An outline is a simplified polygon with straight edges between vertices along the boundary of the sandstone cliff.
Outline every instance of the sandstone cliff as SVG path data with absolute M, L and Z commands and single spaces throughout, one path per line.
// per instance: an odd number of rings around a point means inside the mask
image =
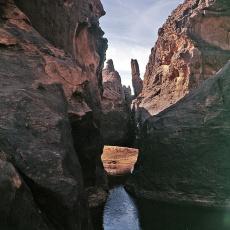
M 230 142 L 229 144 L 230 110 L 230 99 L 229 95 L 230 85 L 230 61 L 216 76 L 212 77 L 203 83 L 200 88 L 191 93 L 185 97 L 179 102 L 157 115 L 147 119 L 142 129 L 140 157 L 134 176 L 130 182 L 130 190 L 141 196 L 159 201 L 170 202 L 178 204 L 190 204 L 202 206 L 215 207 L 230 208 L 229 201 L 230 183 L 227 181 L 230 175 L 228 168 Z
M 214 0 L 216 1 L 192 0 L 186 0 L 184 4 L 180 5 L 172 14 L 162 28 L 159 29 L 159 37 L 151 53 L 144 78 L 144 83 L 143 90 L 136 102 L 136 116 L 141 122 L 150 115 L 155 115 L 181 99 L 193 89 L 199 87 L 203 81 L 207 79 L 218 71 L 226 63 L 230 56 L 229 35 L 230 27 L 229 6 L 228 1 Z
M 102 113 L 101 131 L 104 138 L 104 143 L 107 145 L 119 145 L 124 146 L 129 145 L 131 140 L 130 129 L 131 122 L 130 115 L 130 99 L 131 95 L 126 95 L 129 93 L 128 91 L 124 92 L 124 88 L 122 87 L 121 80 L 119 73 L 115 69 L 112 60 L 108 60 L 106 68 L 103 71 L 103 85 L 104 89 L 102 101 Z
M 143 82 L 140 76 L 140 74 L 139 65 L 137 60 L 132 59 L 131 61 L 131 65 L 132 79 L 132 83 L 134 91 L 135 98 L 136 97 L 141 93 L 141 92 L 143 88 Z
M 103 181 L 103 172 L 100 160 L 103 145 L 99 127 L 101 106 L 100 105 L 102 90 L 101 70 L 107 43 L 99 26 L 98 18 L 105 13 L 99 0 L 77 1 L 41 1 L 1 0 L 0 5 L 0 135 L 0 163 L 1 177 L 4 182 L 0 186 L 1 193 L 0 202 L 1 225 L 9 229 L 69 229 L 91 229 L 87 200 L 84 186 L 99 186 Z M 28 220 L 30 216 L 34 216 L 34 219 Z M 3 208 L 3 203 L 7 208 Z
M 137 195 L 159 201 L 213 207 L 229 208 L 229 200 L 230 184 L 228 183 L 229 173 L 228 167 L 229 155 L 230 100 L 229 96 L 230 78 L 230 48 L 229 44 L 230 14 L 230 2 L 221 0 L 211 1 L 203 1 L 187 0 L 174 11 L 165 24 L 159 31 L 159 38 L 151 54 L 144 80 L 144 85 L 142 93 L 135 101 L 136 117 L 140 124 L 139 140 L 140 156 L 133 176 L 126 187 Z

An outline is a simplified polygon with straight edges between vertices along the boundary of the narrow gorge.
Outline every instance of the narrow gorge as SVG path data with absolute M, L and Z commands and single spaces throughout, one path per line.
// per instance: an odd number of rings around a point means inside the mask
M 186 0 L 175 9 L 158 32 L 158 38 L 155 45 L 152 49 L 143 79 L 141 70 L 143 60 L 138 56 L 130 58 L 129 67 L 132 86 L 123 85 L 124 75 L 118 63 L 107 57 L 108 41 L 98 20 L 106 13 L 100 0 L 0 0 L 0 230 L 154 230 L 226 230 L 230 228 L 230 205 L 229 160 L 230 96 L 230 0 Z

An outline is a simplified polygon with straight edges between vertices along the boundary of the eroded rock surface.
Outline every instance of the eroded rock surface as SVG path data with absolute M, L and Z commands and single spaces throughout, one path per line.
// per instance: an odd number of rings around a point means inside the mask
M 6 229 L 15 229 L 15 226 L 17 226 L 17 229 L 24 230 L 30 230 L 42 229 L 47 230 L 49 229 L 47 224 L 43 222 L 43 218 L 41 212 L 34 202 L 33 197 L 29 189 L 24 182 L 12 164 L 4 160 L 0 160 L 0 192 L 1 196 L 0 203 L 0 218 L 1 228 L 5 230 Z M 0 154 L 0 158 L 4 159 L 4 154 L 2 151 Z
M 124 147 L 112 146 L 104 146 L 102 157 L 103 164 L 106 171 L 109 175 L 116 176 L 130 174 L 132 171 L 137 160 L 139 151 L 138 150 L 138 149 Z
M 211 1 L 203 1 L 187 0 L 174 11 L 165 24 L 159 31 L 159 38 L 152 52 L 146 71 L 143 90 L 134 103 L 136 111 L 136 117 L 139 127 L 139 138 L 140 156 L 133 176 L 128 183 L 127 188 L 137 195 L 157 201 L 186 205 L 190 204 L 200 206 L 229 208 L 229 198 L 230 186 L 228 182 L 229 174 L 229 155 L 230 99 L 229 95 L 230 81 L 230 54 L 228 37 L 230 22 L 230 2 L 221 0 Z
M 123 86 L 124 96 L 125 94 L 125 99 L 130 105 L 131 103 L 133 98 L 132 93 L 131 87 L 129 86 Z
M 216 76 L 205 81 L 199 88 L 185 97 L 180 101 L 157 115 L 147 119 L 142 129 L 140 157 L 134 176 L 130 182 L 128 188 L 132 191 L 141 196 L 159 201 L 187 204 L 212 207 L 230 208 L 229 203 L 230 184 L 228 179 L 230 175 L 229 170 L 229 152 L 230 144 L 229 139 L 230 117 L 230 98 L 229 94 L 230 86 L 230 61 Z
M 144 78 L 144 84 L 142 93 L 139 96 L 135 103 L 137 113 L 136 114 L 137 118 L 142 122 L 150 115 L 154 115 L 162 111 L 175 103 L 182 98 L 192 90 L 199 87 L 203 81 L 215 74 L 219 69 L 223 67 L 230 57 L 230 45 L 229 38 L 230 24 L 229 1 L 219 0 L 186 0 L 185 3 L 180 5 L 172 14 L 162 28 L 159 29 L 159 37 L 151 53 Z
M 138 61 L 134 59 L 131 60 L 131 65 L 132 79 L 132 83 L 134 91 L 135 98 L 136 97 L 141 93 L 141 92 L 143 88 L 143 81 L 140 76 L 140 73 Z
M 104 33 L 99 26 L 99 18 L 105 14 L 103 7 L 100 0 L 74 1 L 65 1 L 61 0 L 57 1 L 26 1 L 16 0 L 17 3 L 20 7 L 29 17 L 34 27 L 46 38 L 56 46 L 60 47 L 73 56 L 77 65 L 71 78 L 66 82 L 69 86 L 68 95 L 70 99 L 71 108 L 69 110 L 70 119 L 72 124 L 74 141 L 84 171 L 85 183 L 92 185 L 95 178 L 95 160 L 97 162 L 102 151 L 102 141 L 99 132 L 101 109 L 102 79 L 102 70 L 104 61 L 105 51 L 107 48 L 107 40 L 102 37 Z M 50 61 L 47 69 L 52 71 L 53 65 Z M 62 71 L 60 66 L 58 71 Z M 90 163 L 84 163 L 90 161 Z M 71 75 L 71 73 L 66 74 Z
M 130 132 L 131 121 L 130 116 L 130 102 L 128 92 L 125 93 L 121 83 L 121 78 L 119 74 L 115 69 L 112 60 L 108 60 L 106 68 L 103 71 L 103 85 L 104 89 L 102 101 L 102 117 L 101 130 L 104 140 L 104 144 L 109 145 L 116 145 L 120 146 L 124 145 L 125 146 L 129 144 L 131 140 Z
M 101 71 L 107 42 L 102 38 L 103 34 L 98 24 L 98 19 L 104 12 L 99 1 L 71 1 L 16 1 L 17 7 L 12 0 L 0 1 L 0 152 L 4 152 L 7 161 L 14 166 L 28 188 L 29 192 L 25 194 L 25 201 L 29 200 L 28 212 L 25 216 L 40 210 L 35 222 L 31 224 L 31 230 L 36 223 L 38 223 L 37 229 L 58 229 L 62 230 L 77 229 L 91 229 L 87 198 L 84 189 L 83 178 L 86 186 L 100 186 L 103 182 L 103 171 L 100 161 L 103 145 L 99 127 L 100 115 L 101 108 L 100 103 L 102 90 Z M 27 229 L 28 224 L 24 219 L 24 224 L 17 225 L 17 216 L 10 216 L 15 229 Z M 74 32 L 75 27 L 81 28 Z M 35 30 L 33 24 L 40 33 Z M 26 15 L 21 10 L 25 11 Z

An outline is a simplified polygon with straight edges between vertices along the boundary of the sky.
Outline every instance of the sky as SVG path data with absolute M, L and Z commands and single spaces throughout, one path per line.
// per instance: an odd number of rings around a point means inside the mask
M 107 14 L 101 18 L 100 21 L 101 26 L 105 33 L 105 37 L 109 40 L 109 47 L 107 51 L 107 59 L 113 59 L 115 68 L 120 73 L 123 85 L 131 85 L 131 70 L 130 63 L 132 58 L 138 60 L 142 79 L 144 74 L 151 50 L 155 43 L 157 38 L 158 30 L 160 28 L 171 13 L 178 5 L 185 0 L 101 0 Z

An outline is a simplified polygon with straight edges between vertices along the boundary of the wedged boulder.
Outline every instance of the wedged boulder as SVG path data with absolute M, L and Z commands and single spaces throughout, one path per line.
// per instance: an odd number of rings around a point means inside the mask
M 230 60 L 225 67 L 215 76 L 205 81 L 199 88 L 185 97 L 174 105 L 157 115 L 147 119 L 141 131 L 140 148 L 140 158 L 133 176 L 126 187 L 139 196 L 160 201 L 212 207 L 230 208 L 229 204 L 230 184 L 229 180 L 230 174 L 229 160 L 230 158 L 230 144 L 229 140 L 230 136 Z
M 103 71 L 103 86 L 104 90 L 102 100 L 102 108 L 101 127 L 101 131 L 105 145 L 112 145 L 125 146 L 129 145 L 131 141 L 130 128 L 131 124 L 130 109 L 130 99 L 126 91 L 126 96 L 121 82 L 121 78 L 119 74 L 115 69 L 112 60 L 108 60 L 106 68 Z

